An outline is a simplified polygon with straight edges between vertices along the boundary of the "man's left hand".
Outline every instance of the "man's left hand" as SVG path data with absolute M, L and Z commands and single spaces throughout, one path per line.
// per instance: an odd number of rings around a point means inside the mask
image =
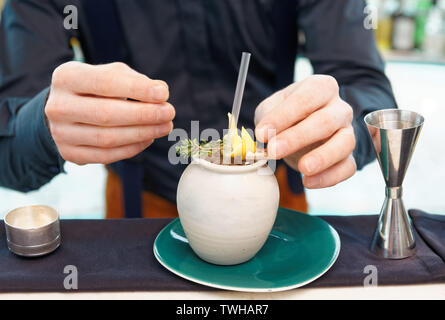
M 313 189 L 330 187 L 353 176 L 356 171 L 356 163 L 352 154 L 356 143 L 354 132 L 352 125 L 353 113 L 351 106 L 340 98 L 337 81 L 332 76 L 314 75 L 298 83 L 293 84 L 269 97 L 258 106 L 255 113 L 256 136 L 259 141 L 268 143 L 268 155 L 276 159 L 284 159 L 287 164 L 304 175 L 303 184 L 308 188 Z

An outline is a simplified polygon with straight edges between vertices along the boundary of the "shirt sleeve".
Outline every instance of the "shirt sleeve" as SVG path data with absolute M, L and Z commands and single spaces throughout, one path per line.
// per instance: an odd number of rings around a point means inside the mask
M 26 192 L 32 190 L 37 189 L 46 183 L 63 170 L 63 161 L 49 132 L 46 122 L 44 111 L 52 73 L 57 66 L 72 59 L 72 52 L 69 46 L 69 37 L 63 27 L 63 12 L 53 5 L 53 1 L 27 0 L 8 0 L 5 5 L 0 22 L 0 186 Z
M 303 48 L 303 54 L 312 62 L 314 73 L 332 75 L 338 81 L 340 88 L 340 96 L 353 107 L 354 113 L 353 125 L 357 141 L 357 145 L 354 151 L 354 155 L 359 169 L 375 158 L 373 146 L 363 119 L 367 113 L 380 109 L 397 107 L 390 83 L 384 72 L 384 64 L 375 43 L 373 30 L 365 28 L 364 22 L 366 17 L 364 11 L 366 4 L 364 0 L 304 0 L 299 3 L 298 25 L 305 37 Z

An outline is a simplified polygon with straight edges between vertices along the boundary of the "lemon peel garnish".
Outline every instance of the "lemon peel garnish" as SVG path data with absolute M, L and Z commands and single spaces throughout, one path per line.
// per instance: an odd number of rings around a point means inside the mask
M 236 157 L 240 157 L 244 160 L 246 160 L 247 154 L 254 154 L 256 151 L 256 144 L 254 140 L 250 135 L 246 129 L 242 126 L 241 132 L 241 136 L 239 136 L 237 128 L 235 126 L 231 113 L 228 113 L 229 126 L 229 131 L 224 137 L 224 147 L 223 151 L 227 153 L 230 152 L 230 156 L 233 158 Z

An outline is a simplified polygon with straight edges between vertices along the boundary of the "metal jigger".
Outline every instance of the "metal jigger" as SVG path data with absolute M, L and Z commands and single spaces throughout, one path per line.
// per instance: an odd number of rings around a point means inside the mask
M 414 255 L 416 251 L 416 246 L 411 221 L 404 207 L 402 200 L 402 184 L 422 127 L 425 119 L 419 114 L 410 111 L 393 109 L 371 112 L 364 119 L 372 138 L 375 150 L 386 184 L 386 197 L 380 215 L 376 231 L 371 244 L 371 251 L 380 256 L 390 259 L 402 259 Z

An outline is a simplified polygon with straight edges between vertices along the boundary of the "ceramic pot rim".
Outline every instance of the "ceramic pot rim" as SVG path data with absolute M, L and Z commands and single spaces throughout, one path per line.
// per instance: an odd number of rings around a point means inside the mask
M 200 165 L 212 171 L 223 173 L 245 173 L 251 171 L 257 170 L 263 167 L 268 163 L 266 159 L 259 160 L 253 164 L 245 165 L 227 165 L 217 164 L 213 163 L 201 158 L 193 158 L 192 165 Z

